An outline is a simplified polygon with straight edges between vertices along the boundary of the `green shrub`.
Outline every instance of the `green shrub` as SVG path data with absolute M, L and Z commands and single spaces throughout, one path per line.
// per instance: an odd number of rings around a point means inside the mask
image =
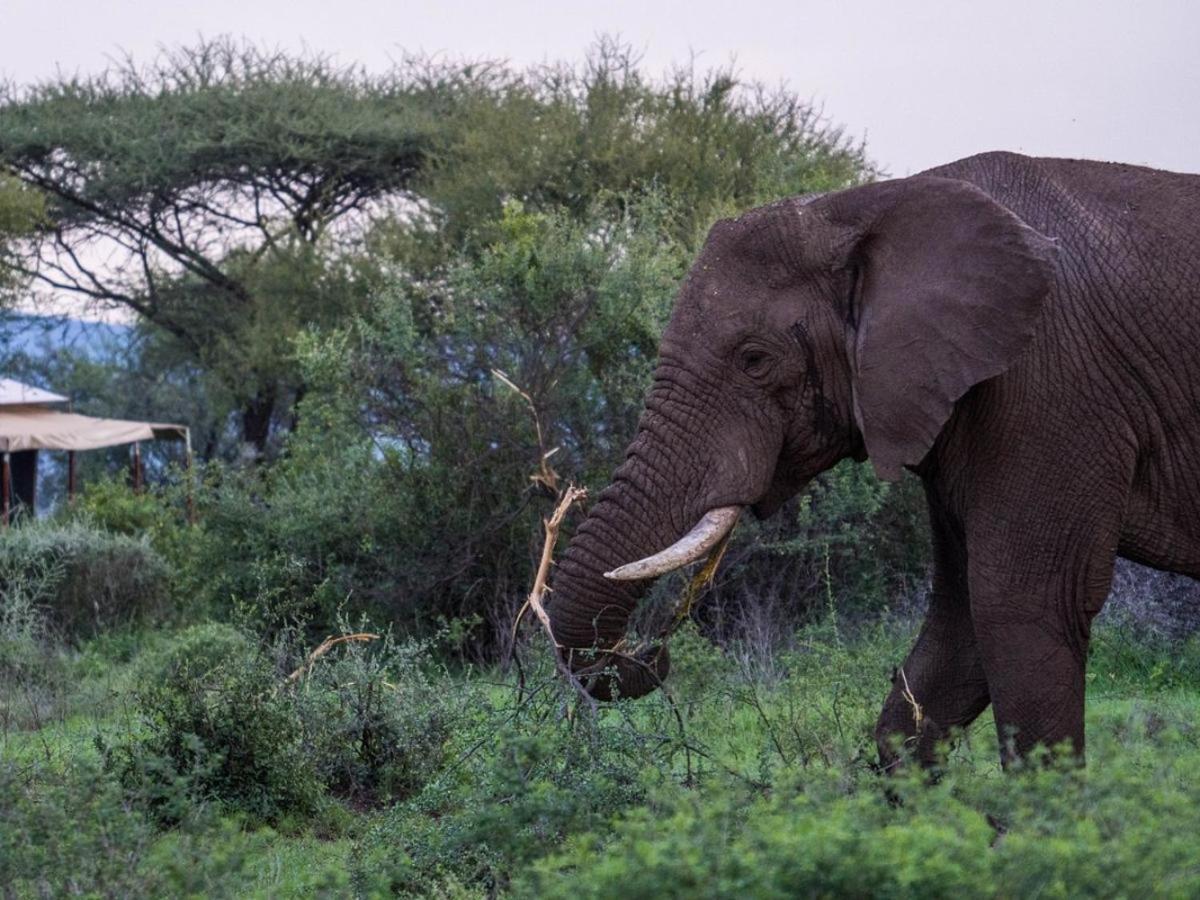
M 382 572 L 384 561 L 401 551 L 391 539 L 381 539 L 381 521 L 386 523 L 394 504 L 380 480 L 379 462 L 362 443 L 345 446 L 331 441 L 327 453 L 293 455 L 273 467 L 242 470 L 214 463 L 206 466 L 204 487 L 197 495 L 200 524 L 188 531 L 188 553 L 181 556 L 180 580 L 210 614 L 233 615 L 239 623 L 269 639 L 302 625 L 309 639 L 319 640 L 334 629 L 348 597 L 355 611 L 369 610 L 388 583 Z
M 78 896 L 97 897 L 233 896 L 251 875 L 247 864 L 266 836 L 245 834 L 232 823 L 216 826 L 206 820 L 193 818 L 167 836 L 161 838 L 153 822 L 112 776 L 82 760 L 55 771 L 38 764 L 17 764 L 0 757 L 0 891 L 6 898 Z
M 0 654 L 0 676 L 12 676 L 36 667 L 47 635 L 48 623 L 44 605 L 51 600 L 53 588 L 63 577 L 61 562 L 47 555 L 39 555 L 23 560 L 20 564 L 8 558 L 8 549 L 6 544 L 0 551 Z
M 141 665 L 135 695 L 139 724 L 125 739 L 105 751 L 109 763 L 127 786 L 152 796 L 181 777 L 188 779 L 197 800 L 212 798 L 227 807 L 270 822 L 290 813 L 310 814 L 320 805 L 321 785 L 310 761 L 303 752 L 301 724 L 291 692 L 281 688 L 281 681 L 270 662 L 253 641 L 229 625 L 208 624 L 191 627 Z M 174 809 L 158 809 L 164 820 L 175 819 Z
M 648 786 L 687 775 L 675 720 L 663 702 L 651 700 L 634 711 L 615 707 L 604 708 L 594 720 L 586 707 L 575 707 L 573 695 L 554 679 L 542 655 L 530 671 L 529 690 L 519 697 L 506 687 L 474 692 L 473 718 L 455 730 L 448 762 L 418 795 L 383 814 L 357 844 L 355 858 L 356 881 L 379 891 L 424 897 L 435 888 L 451 896 L 503 893 L 521 869 L 559 845 L 567 836 L 605 829 L 614 814 L 646 800 Z
M 36 584 L 36 604 L 44 614 L 46 626 L 74 641 L 120 625 L 136 622 L 161 611 L 168 593 L 169 575 L 165 564 L 145 539 L 108 533 L 80 521 L 65 524 L 37 523 L 9 530 L 0 546 L 0 594 L 7 609 L 16 586 Z
M 384 804 L 417 792 L 443 766 L 446 744 L 466 702 L 466 692 L 448 692 L 424 671 L 429 649 L 424 643 L 397 644 L 388 634 L 374 644 L 345 642 L 300 665 L 306 654 L 284 642 L 272 658 L 246 633 L 224 623 L 191 626 L 161 648 L 149 651 L 137 665 L 135 696 L 138 726 L 105 753 L 128 787 L 149 796 L 176 796 L 171 786 L 181 778 L 190 782 L 193 801 L 218 800 L 226 809 L 241 811 L 266 821 L 321 811 L 326 791 L 359 807 Z M 160 818 L 175 820 L 177 810 L 158 808 Z
M 1117 761 L 1083 772 L 1070 763 L 1013 774 L 983 776 L 957 768 L 935 786 L 919 775 L 885 782 L 871 775 L 850 782 L 833 772 L 807 773 L 801 781 L 779 783 L 765 798 L 731 783 L 710 785 L 703 790 L 662 792 L 651 806 L 627 812 L 610 828 L 570 840 L 564 849 L 532 865 L 514 893 L 543 897 L 837 897 L 1049 897 L 1194 896 L 1200 885 L 1194 836 L 1200 824 L 1200 793 L 1189 773 L 1200 760 L 1193 747 L 1171 740 L 1171 750 L 1147 764 Z
M 152 484 L 136 492 L 124 477 L 96 479 L 87 483 L 71 511 L 72 515 L 95 527 L 111 533 L 146 538 L 163 557 L 175 563 L 189 542 L 185 502 L 186 485 L 181 483 Z M 170 470 L 176 476 L 179 470 Z
M 346 642 L 317 660 L 295 687 L 297 705 L 302 725 L 304 754 L 311 760 L 319 778 L 331 792 L 358 805 L 374 805 L 409 796 L 422 787 L 444 764 L 446 743 L 469 693 L 466 689 L 447 691 L 448 676 L 442 671 L 437 683 L 421 668 L 428 656 L 428 646 L 422 643 L 397 644 L 388 633 L 375 643 Z

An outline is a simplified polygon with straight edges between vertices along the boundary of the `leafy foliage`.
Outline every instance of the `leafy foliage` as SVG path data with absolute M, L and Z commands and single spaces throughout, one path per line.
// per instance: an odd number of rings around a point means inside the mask
M 340 652 L 317 659 L 296 688 L 298 709 L 302 725 L 304 750 L 328 791 L 361 807 L 392 802 L 417 792 L 445 764 L 445 745 L 463 713 L 466 696 L 447 696 L 435 676 L 446 677 L 443 671 L 426 672 L 429 662 L 428 646 L 419 642 L 398 645 L 388 633 L 376 643 L 348 643 Z
M 601 38 L 590 48 L 583 65 L 546 65 L 523 72 L 492 64 L 473 69 L 475 90 L 457 90 L 448 151 L 421 175 L 419 191 L 431 201 L 440 236 L 453 248 L 465 241 L 484 248 L 495 239 L 488 223 L 499 222 L 506 199 L 515 199 L 536 212 L 565 212 L 586 221 L 598 199 L 618 213 L 629 197 L 655 189 L 679 204 L 668 234 L 692 252 L 714 219 L 784 195 L 848 187 L 873 173 L 863 150 L 792 91 L 741 81 L 730 68 L 698 72 L 693 66 L 678 67 L 661 81 L 646 77 L 632 48 L 612 38 Z
M 0 173 L 0 309 L 11 298 L 11 294 L 23 281 L 14 267 L 13 245 L 17 240 L 28 235 L 42 222 L 45 213 L 42 195 L 24 186 L 19 180 Z
M 177 639 L 144 661 L 136 695 L 141 727 L 117 745 L 105 748 L 106 761 L 128 787 L 152 799 L 177 800 L 177 791 L 170 790 L 183 778 L 198 799 L 211 797 L 231 808 L 271 822 L 289 813 L 313 813 L 320 802 L 321 786 L 301 746 L 301 731 L 292 696 L 280 691 L 279 680 L 266 656 L 247 636 L 227 625 L 196 625 L 182 632 Z M 157 813 L 170 822 L 180 815 L 172 801 L 165 806 L 155 803 Z
M 81 522 L 62 524 L 31 524 L 8 531 L 0 545 L 0 598 L 5 616 L 12 615 L 20 602 L 23 616 L 39 615 L 42 626 L 74 640 L 103 630 L 138 621 L 160 612 L 167 595 L 169 575 L 164 563 L 145 538 L 108 533 Z
M 429 647 L 364 643 L 351 655 L 343 645 L 316 659 L 306 677 L 277 695 L 302 735 L 302 761 L 317 772 L 318 809 L 279 815 L 279 834 L 247 816 L 214 777 L 221 754 L 186 756 L 178 767 L 139 743 L 121 750 L 132 733 L 117 704 L 86 718 L 3 735 L 0 752 L 0 876 L 26 893 L 72 890 L 139 896 L 181 892 L 230 893 L 326 890 L 368 896 L 558 896 L 571 893 L 688 896 L 839 894 L 904 896 L 1125 895 L 1149 883 L 1164 894 L 1193 892 L 1196 791 L 1188 774 L 1197 762 L 1196 646 L 1140 648 L 1136 638 L 1100 628 L 1089 691 L 1089 769 L 1055 763 L 1006 774 L 999 770 L 991 721 L 986 716 L 950 754 L 938 783 L 915 771 L 885 780 L 872 770 L 871 726 L 890 671 L 911 638 L 911 627 L 893 619 L 856 627 L 830 620 L 804 630 L 767 674 L 687 629 L 673 642 L 672 702 L 662 695 L 589 713 L 554 676 L 544 649 L 526 654 L 524 691 L 488 673 L 452 673 L 432 664 Z M 179 695 L 184 709 L 205 685 L 214 711 L 233 703 L 219 689 L 234 680 L 232 661 L 256 658 L 254 640 L 225 626 L 202 626 L 143 650 L 131 662 L 112 640 L 86 654 L 93 677 L 102 658 L 128 676 L 114 680 L 140 690 L 168 662 L 188 657 L 195 678 Z M 248 763 L 264 733 L 247 721 L 209 746 Z M 376 736 L 404 736 L 387 755 L 361 755 L 363 724 Z M 297 653 L 277 645 L 268 680 L 279 688 Z M 97 732 L 118 764 L 110 776 L 88 761 Z M 394 761 L 405 774 L 389 798 L 382 789 Z M 353 812 L 331 809 L 326 790 L 350 802 Z
M 598 206 L 613 224 L 646 192 L 661 192 L 677 210 L 665 233 L 690 251 L 715 217 L 782 194 L 845 187 L 872 173 L 863 151 L 791 92 L 739 84 L 730 72 L 681 69 L 660 84 L 644 77 L 629 49 L 602 39 L 581 67 L 562 65 L 519 71 L 498 63 L 460 64 L 410 58 L 378 77 L 311 55 L 293 57 L 222 39 L 163 53 L 147 67 L 126 59 L 100 76 L 67 78 L 0 95 L 0 162 L 47 197 L 46 221 L 20 268 L 49 287 L 124 306 L 153 327 L 148 347 L 161 369 L 204 372 L 215 403 L 240 415 L 240 435 L 264 450 L 273 429 L 290 425 L 291 406 L 306 390 L 289 351 L 292 340 L 305 328 L 341 326 L 363 311 L 381 276 L 396 268 L 435 280 L 458 252 L 473 257 L 504 237 L 504 204 L 513 200 L 534 212 L 594 223 Z M 96 265 L 98 247 L 114 265 Z
M 217 825 L 196 816 L 175 832 L 162 838 L 138 805 L 131 805 L 117 781 L 90 762 L 77 762 L 58 772 L 41 765 L 22 766 L 0 758 L 0 881 L 9 897 L 36 897 L 77 895 L 146 898 L 166 896 L 225 896 L 235 894 L 247 879 L 254 854 L 261 851 L 266 835 L 244 835 L 231 823 Z
M 291 57 L 219 39 L 165 54 L 147 68 L 127 61 L 96 77 L 67 77 L 0 96 L 0 162 L 47 197 L 47 222 L 22 269 L 49 287 L 129 309 L 161 330 L 178 358 L 209 369 L 241 405 L 244 438 L 265 446 L 276 402 L 297 385 L 288 378 L 287 339 L 302 326 L 353 313 L 355 265 L 344 257 L 354 233 L 333 233 L 335 224 L 366 216 L 371 205 L 403 190 L 432 148 L 437 125 L 419 88 L 394 77 L 372 78 L 315 56 Z M 116 255 L 116 264 L 96 265 L 96 246 Z
M 189 627 L 164 646 L 148 652 L 139 663 L 135 691 L 138 725 L 103 750 L 109 766 L 167 822 L 181 817 L 180 798 L 218 801 L 224 810 L 235 810 L 266 822 L 327 809 L 327 793 L 361 808 L 388 803 L 418 791 L 442 766 L 445 746 L 464 701 L 436 689 L 428 672 L 428 648 L 421 644 L 397 644 L 386 634 L 373 646 L 351 642 L 313 659 L 305 659 L 294 644 L 282 639 L 269 654 L 245 632 L 227 625 L 211 623 Z M 288 678 L 279 669 L 296 667 Z
M 863 785 L 849 791 L 839 779 L 807 776 L 802 783 L 783 785 L 766 798 L 749 795 L 735 786 L 662 798 L 658 809 L 637 810 L 621 819 L 609 836 L 587 836 L 540 865 L 519 890 L 545 897 L 610 896 L 616 891 L 629 896 L 848 896 L 938 897 L 963 896 L 1120 896 L 1142 884 L 1157 884 L 1166 894 L 1185 896 L 1199 887 L 1190 851 L 1181 841 L 1165 840 L 1156 824 L 1162 815 L 1176 820 L 1190 802 L 1177 765 L 1168 753 L 1148 771 L 1127 763 L 1087 776 L 1066 765 L 1003 778 L 951 777 L 932 787 L 913 779 L 892 785 L 905 801 L 893 804 L 877 786 Z M 1164 743 L 1188 754 L 1174 739 Z
M 1100 663 L 1089 713 L 1089 769 L 1062 758 L 1012 773 L 1000 772 L 988 717 L 953 751 L 938 783 L 914 768 L 887 780 L 872 770 L 870 729 L 892 665 L 903 651 L 905 636 L 895 622 L 844 632 L 829 622 L 801 633 L 797 649 L 781 658 L 780 673 L 764 679 L 694 636 L 672 647 L 680 668 L 674 701 L 679 720 L 661 700 L 606 709 L 593 721 L 581 708 L 574 722 L 547 714 L 562 698 L 535 694 L 520 704 L 496 703 L 477 727 L 489 734 L 484 749 L 435 780 L 416 799 L 386 812 L 359 841 L 354 874 L 360 889 L 414 896 L 435 890 L 462 896 L 713 896 L 900 896 L 1125 895 L 1141 884 L 1172 885 L 1187 895 L 1196 877 L 1190 832 L 1162 824 L 1194 820 L 1197 709 L 1191 689 L 1156 687 Z M 468 727 L 461 738 L 470 751 L 478 731 Z

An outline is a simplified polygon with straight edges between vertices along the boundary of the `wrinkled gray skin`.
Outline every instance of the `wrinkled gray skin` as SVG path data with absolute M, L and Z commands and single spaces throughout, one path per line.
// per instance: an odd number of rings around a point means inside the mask
M 636 438 L 608 488 L 600 494 L 558 565 L 550 611 L 553 630 L 579 668 L 622 637 L 644 584 L 607 580 L 602 573 L 673 544 L 708 510 L 736 503 L 768 517 L 818 473 L 847 457 L 869 461 L 888 480 L 909 469 L 924 482 L 933 534 L 933 593 L 926 621 L 902 670 L 927 719 L 920 735 L 896 678 L 876 732 L 885 764 L 892 762 L 896 736 L 909 740 L 926 764 L 949 729 L 970 724 L 991 702 L 1009 756 L 1067 740 L 1083 753 L 1084 671 L 1090 624 L 1108 593 L 1115 556 L 1198 577 L 1200 569 L 1200 178 L 1130 166 L 988 153 L 910 177 L 819 196 L 784 200 L 714 226 L 677 298 Z M 665 653 L 646 665 L 618 659 L 615 677 L 624 698 L 645 695 L 668 671 Z M 616 694 L 611 677 L 592 683 L 598 698 Z

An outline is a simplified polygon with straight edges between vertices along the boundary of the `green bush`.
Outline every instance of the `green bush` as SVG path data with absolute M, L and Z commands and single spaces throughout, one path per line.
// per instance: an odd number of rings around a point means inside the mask
M 466 692 L 448 693 L 427 674 L 428 646 L 418 643 L 397 644 L 388 634 L 373 644 L 345 642 L 312 659 L 284 640 L 270 656 L 246 633 L 225 624 L 204 624 L 186 629 L 164 646 L 150 651 L 136 666 L 136 727 L 105 751 L 109 762 L 129 788 L 149 797 L 177 798 L 176 782 L 187 780 L 193 803 L 214 799 L 224 808 L 273 822 L 292 814 L 309 815 L 324 809 L 326 792 L 360 807 L 383 804 L 414 794 L 443 767 L 447 742 L 466 702 Z M 161 819 L 174 821 L 180 811 L 154 802 Z
M 528 672 L 530 688 L 519 697 L 506 687 L 473 692 L 473 717 L 456 728 L 450 745 L 451 759 L 418 795 L 383 814 L 357 844 L 354 873 L 358 884 L 385 893 L 422 897 L 439 890 L 451 896 L 504 894 L 520 870 L 558 845 L 568 836 L 607 828 L 614 814 L 646 800 L 648 786 L 686 776 L 687 768 L 675 721 L 663 702 L 648 701 L 635 712 L 636 722 L 625 716 L 630 711 L 614 707 L 603 709 L 595 719 L 554 677 L 545 656 L 536 658 Z
M 794 897 L 1051 897 L 1194 896 L 1200 885 L 1194 834 L 1200 825 L 1200 794 L 1190 773 L 1200 761 L 1194 743 L 1175 736 L 1159 741 L 1164 752 L 1147 761 L 1113 760 L 1084 772 L 1069 762 L 1014 774 L 986 776 L 957 769 L 933 786 L 920 775 L 884 782 L 871 775 L 850 782 L 835 773 L 807 772 L 802 780 L 779 783 L 765 798 L 731 783 L 711 785 L 701 791 L 663 791 L 651 805 L 623 814 L 611 828 L 570 840 L 564 849 L 534 864 L 514 893 L 544 897 Z
M 53 588 L 63 577 L 62 567 L 59 561 L 47 555 L 36 555 L 18 562 L 9 558 L 10 549 L 5 545 L 0 550 L 0 649 L 0 676 L 11 676 L 37 668 L 44 644 L 48 637 L 48 622 L 44 606 L 52 597 Z
M 71 510 L 72 515 L 95 527 L 110 533 L 145 539 L 168 561 L 177 563 L 181 554 L 186 552 L 189 535 L 186 520 L 186 483 L 154 484 L 135 492 L 123 475 L 115 478 L 101 478 L 87 483 Z M 174 476 L 179 470 L 170 470 Z
M 295 686 L 297 707 L 302 725 L 303 753 L 311 760 L 319 778 L 331 792 L 360 806 L 380 804 L 412 795 L 440 770 L 445 760 L 446 744 L 462 712 L 468 691 L 446 692 L 447 675 L 439 670 L 440 681 L 433 681 L 423 668 L 428 658 L 428 647 L 422 643 L 397 644 L 388 633 L 374 643 L 347 642 L 317 660 Z
M 181 565 L 180 579 L 201 608 L 220 615 L 233 615 L 239 623 L 269 639 L 303 625 L 309 638 L 319 640 L 335 628 L 348 596 L 355 611 L 370 610 L 389 583 L 384 568 L 401 549 L 389 535 L 389 520 L 396 504 L 388 493 L 379 462 L 351 432 L 346 444 L 330 440 L 326 453 L 304 453 L 302 447 L 276 466 L 247 470 L 213 464 L 206 467 L 205 487 L 198 496 L 200 524 L 189 531 L 188 553 Z
M 125 624 L 136 622 L 161 611 L 168 595 L 169 574 L 165 564 L 146 539 L 108 533 L 80 521 L 63 524 L 37 523 L 11 529 L 0 544 L 0 590 L 6 609 L 22 584 L 25 590 L 36 584 L 36 605 L 45 617 L 45 626 L 74 641 Z
M 292 813 L 309 814 L 319 807 L 323 789 L 310 760 L 304 754 L 300 721 L 292 694 L 286 690 L 270 661 L 250 638 L 228 625 L 209 624 L 190 627 L 141 664 L 135 696 L 139 727 L 105 751 L 108 762 L 128 787 L 157 798 L 182 777 L 189 781 L 195 800 L 214 799 L 225 807 L 270 822 Z M 177 810 L 160 806 L 156 811 L 167 821 L 177 818 Z
M 0 892 L 7 898 L 81 896 L 93 897 L 236 896 L 252 873 L 248 864 L 267 836 L 243 834 L 233 823 L 217 826 L 205 820 L 191 819 L 167 836 L 160 836 L 153 822 L 112 776 L 82 760 L 55 771 L 38 764 L 17 764 L 0 757 Z

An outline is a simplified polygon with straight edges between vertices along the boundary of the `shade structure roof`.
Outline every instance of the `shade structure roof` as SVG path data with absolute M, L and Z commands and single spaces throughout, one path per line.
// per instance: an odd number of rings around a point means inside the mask
M 0 378 L 0 406 L 18 406 L 38 404 L 54 404 L 69 402 L 67 397 L 25 384 L 9 378 Z
M 132 443 L 145 440 L 188 440 L 188 429 L 183 425 L 164 423 L 154 423 L 92 417 L 34 405 L 0 405 L 0 452 L 16 452 L 30 450 L 87 450 Z

